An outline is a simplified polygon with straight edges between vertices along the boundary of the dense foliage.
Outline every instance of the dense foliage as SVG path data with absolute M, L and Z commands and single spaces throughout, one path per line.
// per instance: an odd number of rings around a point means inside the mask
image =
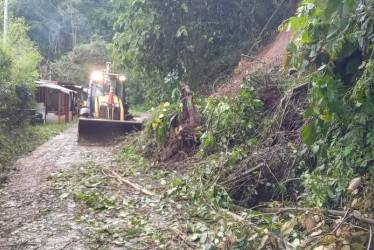
M 289 48 L 291 66 L 298 70 L 300 74 L 308 75 L 312 96 L 311 105 L 306 112 L 306 116 L 309 120 L 309 125 L 303 128 L 303 138 L 317 157 L 318 161 L 313 172 L 305 175 L 305 185 L 311 194 L 310 201 L 320 206 L 327 203 L 336 204 L 343 193 L 344 188 L 354 175 L 374 175 L 374 156 L 373 152 L 374 134 L 372 129 L 374 124 L 373 115 L 374 110 L 373 87 L 374 78 L 373 71 L 374 67 L 373 56 L 374 1 L 338 0 L 308 0 L 301 3 L 298 16 L 290 18 L 288 23 L 289 27 L 295 30 L 296 38 Z
M 41 59 L 41 58 L 34 44 L 29 39 L 26 34 L 27 28 L 22 19 L 12 19 L 10 23 L 8 40 L 6 46 L 0 50 L 0 66 L 1 70 L 0 89 L 0 135 L 5 132 L 10 130 L 23 124 L 28 114 L 28 110 L 34 102 L 34 90 L 33 81 L 38 77 L 37 66 Z
M 257 141 L 254 137 L 255 126 L 254 121 L 260 120 L 263 103 L 256 97 L 255 88 L 248 83 L 242 85 L 242 87 L 238 95 L 234 97 L 228 97 L 219 99 L 211 97 L 207 98 L 205 107 L 202 112 L 206 119 L 206 129 L 201 137 L 202 151 L 209 152 L 214 152 L 227 150 L 235 145 L 241 144 L 256 145 Z
M 0 50 L 0 67 L 1 71 L 0 76 L 0 169 L 12 159 L 16 156 L 27 151 L 31 146 L 30 141 L 37 141 L 35 130 L 29 129 L 23 130 L 23 125 L 27 122 L 28 114 L 28 109 L 32 108 L 35 102 L 34 97 L 35 86 L 33 82 L 38 76 L 37 67 L 42 58 L 33 42 L 28 38 L 27 34 L 28 28 L 25 24 L 24 20 L 19 18 L 11 18 L 8 33 L 7 42 Z
M 148 100 L 165 100 L 176 86 L 178 80 L 186 80 L 192 87 L 196 87 L 200 84 L 215 80 L 220 74 L 227 74 L 229 69 L 238 62 L 239 55 L 247 50 L 255 42 L 258 35 L 281 1 L 268 0 L 264 1 L 253 0 L 249 1 L 188 1 L 184 0 L 176 1 L 172 0 L 166 1 L 150 0 L 146 1 L 132 0 L 123 0 L 113 2 L 118 13 L 119 17 L 115 25 L 117 32 L 115 36 L 113 50 L 116 61 L 125 67 L 134 71 L 134 76 L 143 82 Z M 267 27 L 267 31 L 273 30 L 287 14 L 287 4 L 283 4 L 276 16 Z
M 106 0 L 65 0 L 61 1 L 41 0 L 15 0 L 11 2 L 11 8 L 15 16 L 21 16 L 25 18 L 26 24 L 30 26 L 28 33 L 31 39 L 37 43 L 40 51 L 47 61 L 51 61 L 70 51 L 77 44 L 90 42 L 91 36 L 95 34 L 101 36 L 107 41 L 111 40 L 114 32 L 112 27 L 116 17 L 112 13 L 112 4 Z
M 67 53 L 54 63 L 50 66 L 53 70 L 53 79 L 57 80 L 60 82 L 74 83 L 80 85 L 87 85 L 89 80 L 89 75 L 92 71 L 97 70 L 101 70 L 106 66 L 106 62 L 110 62 L 108 47 L 108 43 L 99 37 L 93 37 L 90 43 L 86 44 L 80 44 L 74 47 L 73 50 Z

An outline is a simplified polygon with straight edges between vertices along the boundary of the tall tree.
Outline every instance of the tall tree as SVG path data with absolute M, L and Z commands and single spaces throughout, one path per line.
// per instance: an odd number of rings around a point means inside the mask
M 9 20 L 9 28 L 6 45 L 1 47 L 0 52 L 0 67 L 1 71 L 0 76 L 0 142 L 3 133 L 5 133 L 15 127 L 22 125 L 28 115 L 27 111 L 32 105 L 34 100 L 34 96 L 33 92 L 34 88 L 33 82 L 38 78 L 37 66 L 42 58 L 38 52 L 37 48 L 27 35 L 28 28 L 22 18 L 11 18 Z
M 72 50 L 75 45 L 79 43 L 89 43 L 92 35 L 96 34 L 101 36 L 108 41 L 112 39 L 114 31 L 112 27 L 114 22 L 113 15 L 110 14 L 113 10 L 112 6 L 109 1 L 105 0 L 13 0 L 12 9 L 14 12 L 15 16 L 21 16 L 25 18 L 26 24 L 30 26 L 28 34 L 33 41 L 37 42 L 42 54 L 47 60 L 51 61 Z
M 61 82 L 65 82 L 74 83 L 80 85 L 84 85 L 88 83 L 90 73 L 95 70 L 100 70 L 104 67 L 106 62 L 110 61 L 108 45 L 104 40 L 99 37 L 93 37 L 91 42 L 87 44 L 79 44 L 73 48 L 74 49 L 61 57 L 61 58 L 51 65 L 52 71 L 54 74 L 54 79 L 55 79 Z
M 145 1 L 135 0 L 119 0 L 113 2 L 119 16 L 115 26 L 117 31 L 113 48 L 117 61 L 126 67 L 134 70 L 138 76 L 142 76 L 142 82 L 148 81 L 147 89 L 153 97 L 155 92 L 162 94 L 169 88 L 174 88 L 176 80 L 186 79 L 194 86 L 214 80 L 219 75 L 225 72 L 238 62 L 239 55 L 255 42 L 257 36 L 281 1 L 265 0 L 236 0 L 232 1 L 222 0 L 149 0 Z M 272 30 L 280 24 L 283 17 L 287 15 L 287 5 L 281 6 L 281 13 L 269 23 L 267 30 Z

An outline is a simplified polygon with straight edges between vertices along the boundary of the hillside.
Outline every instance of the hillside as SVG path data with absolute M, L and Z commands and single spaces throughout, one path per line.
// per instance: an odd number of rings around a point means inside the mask
M 233 76 L 218 89 L 215 95 L 219 96 L 223 96 L 229 94 L 237 94 L 245 76 L 257 70 L 261 69 L 265 69 L 276 65 L 281 66 L 285 56 L 286 52 L 287 46 L 291 40 L 292 36 L 292 32 L 283 31 L 278 33 L 277 33 L 275 37 L 269 41 L 266 45 L 260 48 L 255 56 L 251 57 L 246 55 L 242 55 L 238 66 L 235 70 Z

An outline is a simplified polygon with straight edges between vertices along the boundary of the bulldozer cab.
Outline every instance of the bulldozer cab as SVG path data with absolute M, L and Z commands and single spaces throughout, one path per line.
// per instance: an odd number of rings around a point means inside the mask
M 78 128 L 78 142 L 83 143 L 93 143 L 106 144 L 111 142 L 114 138 L 125 134 L 135 130 L 141 130 L 142 123 L 138 121 L 133 120 L 131 115 L 128 113 L 129 106 L 126 101 L 125 88 L 125 82 L 126 78 L 122 74 L 118 74 L 109 72 L 109 65 L 107 62 L 107 68 L 102 72 L 93 72 L 89 84 L 87 107 L 89 113 L 88 117 L 80 117 Z
M 107 63 L 107 68 L 101 72 L 93 72 L 90 79 L 88 95 L 87 104 L 89 111 L 89 116 L 98 118 L 96 107 L 97 105 L 97 98 L 101 97 L 109 96 L 111 88 L 114 95 L 120 99 L 124 108 L 121 111 L 124 117 L 128 112 L 128 106 L 125 97 L 125 82 L 126 78 L 122 74 L 118 74 L 109 72 L 109 63 Z

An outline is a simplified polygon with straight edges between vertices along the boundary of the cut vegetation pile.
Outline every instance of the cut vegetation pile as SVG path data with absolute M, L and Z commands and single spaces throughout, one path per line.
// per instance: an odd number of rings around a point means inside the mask
M 191 167 L 193 162 L 198 164 L 206 157 L 214 155 L 222 158 L 214 168 L 220 174 L 215 176 L 215 182 L 226 189 L 235 203 L 246 206 L 274 200 L 283 200 L 287 188 L 293 187 L 294 183 L 286 181 L 296 176 L 299 161 L 302 157 L 298 149 L 301 144 L 301 129 L 304 123 L 303 116 L 308 104 L 308 93 L 306 83 L 293 88 L 292 83 L 296 79 L 287 75 L 280 65 L 290 38 L 290 33 L 280 32 L 274 41 L 261 50 L 255 60 L 243 59 L 239 65 L 238 71 L 228 85 L 224 85 L 212 98 L 194 100 L 188 86 L 182 82 L 180 86 L 180 97 L 176 104 L 167 103 L 160 106 L 155 113 L 148 128 L 152 138 L 155 134 L 153 142 L 148 147 L 148 155 L 152 155 L 158 162 L 161 168 L 178 169 Z M 264 60 L 259 62 L 259 57 Z
M 155 139 L 147 147 L 147 154 L 157 161 L 155 167 L 160 169 L 177 170 L 184 172 L 188 169 L 194 168 L 183 183 L 193 195 L 194 199 L 198 197 L 220 207 L 233 209 L 233 205 L 247 208 L 265 204 L 272 201 L 294 203 L 297 199 L 295 195 L 300 189 L 300 174 L 306 170 L 299 164 L 301 160 L 305 160 L 305 153 L 306 149 L 302 150 L 301 131 L 304 124 L 303 115 L 308 105 L 308 92 L 307 85 L 303 84 L 293 88 L 292 83 L 295 79 L 282 72 L 278 64 L 274 64 L 263 69 L 257 69 L 245 75 L 236 95 L 219 96 L 192 100 L 192 93 L 186 94 L 187 84 L 181 83 L 179 102 L 175 104 L 165 103 L 158 108 L 150 122 L 145 135 Z M 278 248 L 291 248 L 290 244 L 270 233 L 268 238 L 262 238 L 264 242 L 252 243 L 256 246 L 269 244 Z M 254 225 L 246 229 L 253 235 L 259 235 L 253 232 L 260 230 L 261 221 L 258 226 Z M 232 214 L 234 221 L 247 223 L 245 219 Z M 250 246 L 248 242 L 244 246 Z

